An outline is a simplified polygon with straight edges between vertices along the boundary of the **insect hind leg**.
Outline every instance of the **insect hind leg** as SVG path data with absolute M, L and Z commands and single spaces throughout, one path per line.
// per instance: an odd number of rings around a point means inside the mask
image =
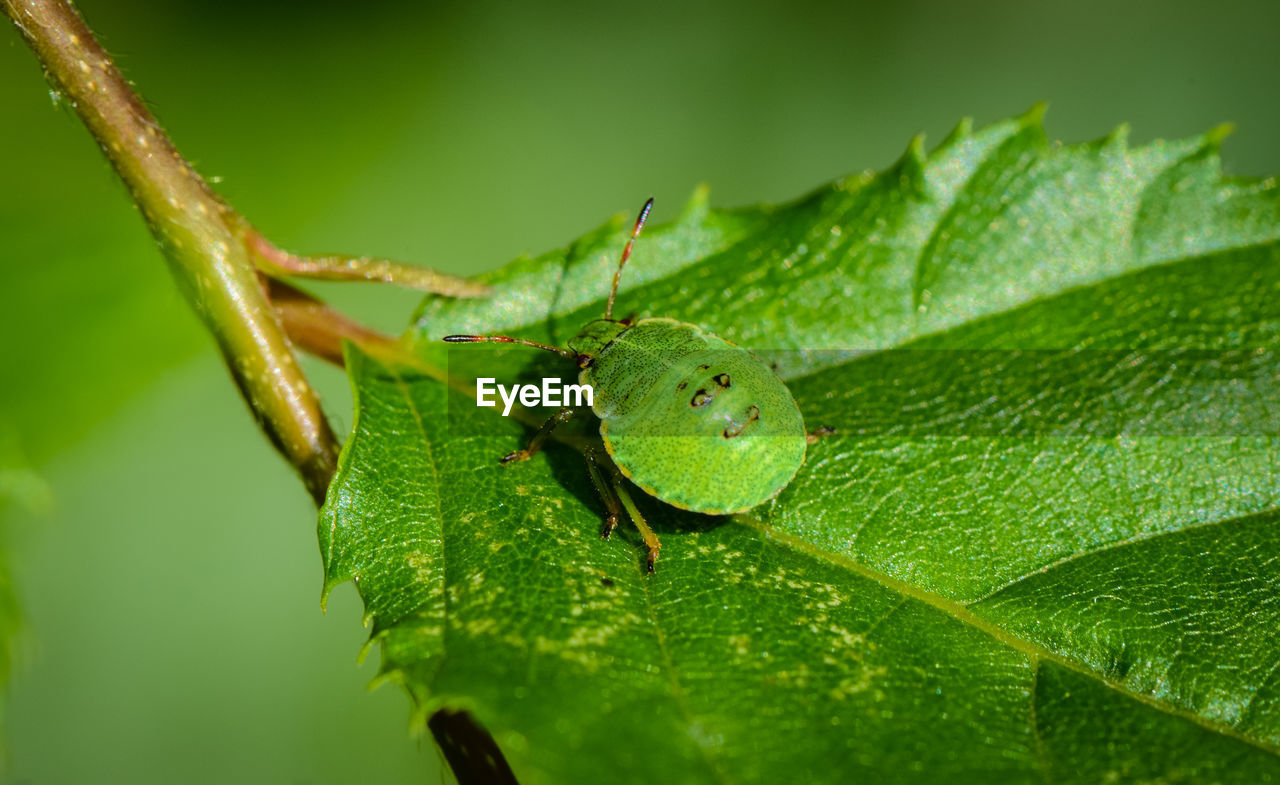
M 586 453 L 589 474 L 608 511 L 601 534 L 606 540 L 617 525 L 618 519 L 624 509 L 639 532 L 647 548 L 646 568 L 649 573 L 653 573 L 661 544 L 657 536 L 638 509 L 625 486 L 623 477 L 611 460 L 604 456 L 596 450 L 592 449 Z
M 586 454 L 586 461 L 589 475 L 596 490 L 600 496 L 606 508 L 607 513 L 603 521 L 601 532 L 601 539 L 608 539 L 616 527 L 623 510 L 612 481 L 612 475 L 607 479 L 605 475 L 606 469 L 602 468 L 603 462 L 609 460 L 594 449 L 587 449 Z

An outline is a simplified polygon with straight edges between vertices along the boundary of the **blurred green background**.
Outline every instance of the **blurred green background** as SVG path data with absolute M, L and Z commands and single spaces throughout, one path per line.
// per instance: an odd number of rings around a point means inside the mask
M 237 207 L 282 245 L 298 251 L 372 252 L 469 274 L 558 246 L 654 194 L 658 222 L 673 217 L 697 183 L 710 183 L 714 205 L 785 201 L 841 174 L 888 165 L 920 130 L 936 143 L 962 115 L 987 123 L 1049 100 L 1049 135 L 1072 142 L 1095 138 L 1128 121 L 1134 142 L 1196 134 L 1226 120 L 1239 125 L 1223 153 L 1229 173 L 1256 176 L 1279 173 L 1280 5 L 1273 2 L 881 3 L 423 3 L 165 2 L 91 0 L 80 7 L 182 149 Z M 31 54 L 11 28 L 0 40 L 0 526 L 25 615 L 6 718 L 8 780 L 16 782 L 434 782 L 443 768 L 430 739 L 408 737 L 408 701 L 393 687 L 365 693 L 378 657 L 355 664 L 365 634 L 354 590 L 337 591 L 323 617 L 313 510 L 299 483 L 260 437 L 121 188 L 72 111 L 52 100 Z M 330 285 L 313 289 L 383 330 L 403 327 L 417 296 L 385 288 Z M 309 363 L 340 433 L 350 422 L 347 386 L 337 370 Z

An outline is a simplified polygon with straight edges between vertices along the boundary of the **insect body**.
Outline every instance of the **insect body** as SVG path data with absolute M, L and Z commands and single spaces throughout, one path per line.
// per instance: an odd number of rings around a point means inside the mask
M 727 514 L 748 510 L 776 496 L 793 478 L 805 458 L 806 438 L 801 415 L 788 389 L 768 368 L 747 352 L 691 324 L 660 318 L 644 319 L 630 325 L 609 321 L 593 322 L 568 344 L 573 352 L 593 359 L 580 373 L 580 382 L 594 387 L 593 411 L 601 420 L 600 432 L 606 449 L 621 472 L 649 494 L 678 507 L 708 514 Z
M 776 496 L 791 481 L 804 461 L 807 437 L 799 410 L 788 389 L 766 365 L 744 350 L 689 323 L 663 318 L 613 320 L 612 309 L 622 269 L 653 204 L 651 198 L 641 211 L 614 277 L 604 318 L 589 322 L 565 349 L 507 336 L 446 335 L 447 342 L 504 342 L 534 346 L 578 361 L 581 383 L 594 387 L 593 411 L 601 421 L 600 432 L 608 457 L 588 450 L 588 469 L 608 511 L 602 535 L 608 538 L 624 509 L 641 532 L 649 549 L 648 568 L 652 572 L 660 544 L 631 499 L 619 472 L 652 496 L 680 508 L 708 514 L 728 514 L 748 510 Z M 503 463 L 527 459 L 535 453 L 554 427 L 574 415 L 572 409 L 563 409 L 544 424 L 526 448 L 503 457 Z

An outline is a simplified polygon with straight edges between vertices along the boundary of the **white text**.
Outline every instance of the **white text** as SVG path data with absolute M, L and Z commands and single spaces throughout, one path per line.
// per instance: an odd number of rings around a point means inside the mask
M 477 405 L 483 407 L 498 407 L 498 401 L 493 397 L 495 393 L 500 397 L 503 405 L 502 416 L 508 416 L 513 405 L 518 401 L 524 407 L 550 406 L 589 407 L 593 405 L 593 390 L 590 385 L 564 384 L 560 378 L 543 378 L 541 385 L 516 385 L 506 386 L 496 383 L 496 378 L 476 378 L 476 397 Z

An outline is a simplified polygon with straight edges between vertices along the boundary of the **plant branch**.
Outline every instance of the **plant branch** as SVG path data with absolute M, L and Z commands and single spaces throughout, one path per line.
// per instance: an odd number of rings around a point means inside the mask
M 342 340 L 351 340 L 376 353 L 398 352 L 397 343 L 339 314 L 319 300 L 275 278 L 280 275 L 339 280 L 383 281 L 460 296 L 485 294 L 487 287 L 432 271 L 369 257 L 301 257 L 279 250 L 218 196 L 182 157 L 125 80 L 68 0 L 0 0 L 0 6 L 16 25 L 41 62 L 47 78 L 78 113 L 138 205 L 183 292 L 217 342 L 233 378 L 264 432 L 302 477 L 317 506 L 322 503 L 336 466 L 338 443 L 292 351 L 292 344 L 340 365 Z M 464 713 L 439 712 L 430 725 L 463 783 L 490 782 L 497 771 L 505 781 L 515 782 L 492 738 Z
M 458 297 L 473 297 L 486 294 L 491 290 L 486 285 L 432 270 L 377 257 L 344 255 L 304 256 L 292 254 L 277 247 L 253 227 L 244 227 L 244 237 L 260 268 L 269 274 L 331 281 L 388 283 L 410 288 Z
M 340 367 L 345 365 L 342 348 L 343 340 L 351 340 L 367 352 L 378 354 L 394 353 L 394 340 L 355 321 L 335 310 L 322 301 L 284 282 L 259 273 L 262 285 L 266 288 L 267 296 L 279 317 L 283 328 L 293 345 L 302 350 Z
M 38 57 L 52 86 L 73 106 L 129 190 L 159 244 L 184 295 L 216 339 L 231 374 L 263 431 L 300 474 L 316 502 L 321 503 L 335 467 L 338 445 L 312 389 L 297 363 L 278 317 L 259 282 L 252 255 L 242 237 L 247 222 L 221 200 L 180 155 L 69 2 L 62 0 L 0 0 L 2 6 Z

